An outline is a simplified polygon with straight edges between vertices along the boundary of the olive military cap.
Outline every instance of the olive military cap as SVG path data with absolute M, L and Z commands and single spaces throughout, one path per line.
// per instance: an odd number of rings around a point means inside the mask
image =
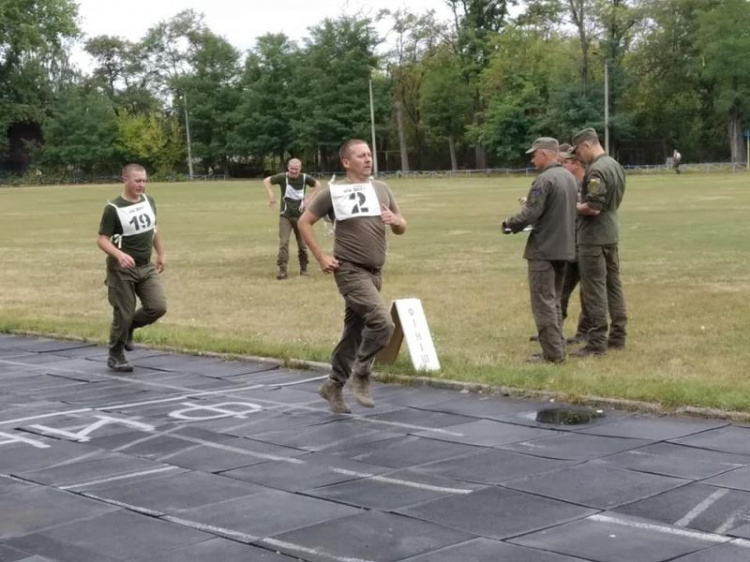
M 558 151 L 558 142 L 556 139 L 549 137 L 540 137 L 533 141 L 531 148 L 526 151 L 526 154 L 530 154 L 538 150 L 544 150 L 544 149 L 556 152 Z
M 572 138 L 571 144 L 572 144 L 571 152 L 575 152 L 578 147 L 582 142 L 587 141 L 594 140 L 598 141 L 598 136 L 594 128 L 585 128 L 575 134 Z

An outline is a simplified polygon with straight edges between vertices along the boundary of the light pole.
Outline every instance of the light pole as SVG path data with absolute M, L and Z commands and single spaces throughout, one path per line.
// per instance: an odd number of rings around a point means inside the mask
M 194 175 L 193 170 L 193 163 L 191 147 L 191 140 L 189 124 L 188 107 L 187 93 L 183 90 L 184 114 L 186 135 L 188 163 L 189 175 L 190 180 L 192 180 Z
M 374 109 L 373 94 L 372 81 L 370 78 L 369 83 L 370 109 L 371 123 L 372 148 L 373 160 L 373 174 L 376 178 L 378 174 L 378 167 L 377 154 L 376 143 L 375 126 Z
M 607 155 L 610 155 L 609 124 L 609 75 L 608 68 L 609 59 L 605 59 L 604 64 L 604 117 L 605 151 Z

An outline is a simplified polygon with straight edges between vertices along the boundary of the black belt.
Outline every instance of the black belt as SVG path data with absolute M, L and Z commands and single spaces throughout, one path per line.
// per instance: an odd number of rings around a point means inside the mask
M 135 263 L 136 267 L 140 267 L 145 266 L 150 264 L 150 258 L 138 259 L 134 258 Z

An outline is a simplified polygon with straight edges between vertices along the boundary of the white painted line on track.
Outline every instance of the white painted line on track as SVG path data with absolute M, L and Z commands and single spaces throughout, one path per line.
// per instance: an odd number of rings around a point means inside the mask
M 471 489 L 459 488 L 452 488 L 437 486 L 384 476 L 365 473 L 332 467 L 328 467 L 330 471 L 339 474 L 363 478 L 367 478 L 376 481 L 407 487 L 424 490 L 444 493 L 459 494 L 468 494 L 475 490 Z
M 590 516 L 586 520 L 615 524 L 627 527 L 655 532 L 670 535 L 684 537 L 707 542 L 720 544 L 730 542 L 731 538 L 726 536 L 703 532 L 698 531 L 694 531 L 662 525 L 629 520 L 624 520 L 611 516 L 600 514 Z M 750 541 L 746 541 L 747 545 L 740 544 L 738 545 L 746 548 L 750 548 Z M 736 541 L 731 542 L 736 543 Z
M 698 517 L 707 510 L 717 501 L 730 491 L 727 489 L 718 489 L 708 497 L 699 503 L 682 518 L 675 522 L 675 526 L 683 527 L 687 526 Z
M 64 490 L 71 490 L 77 488 L 117 481 L 142 476 L 176 470 L 180 467 L 172 466 L 165 467 L 120 475 L 81 483 L 64 486 L 59 486 L 59 489 Z
M 338 562 L 372 562 L 372 561 L 365 559 L 338 556 L 319 550 L 309 548 L 279 540 L 270 538 L 266 538 L 256 542 L 261 542 L 275 548 L 283 548 L 306 554 L 313 555 L 317 557 L 323 557 Z
M 164 431 L 159 432 L 158 434 L 150 433 L 146 436 L 132 441 L 124 444 L 111 451 L 116 453 L 126 450 L 131 447 L 160 437 L 166 436 L 176 431 L 183 429 L 186 425 L 179 425 Z
M 165 513 L 130 504 L 109 498 L 105 498 L 89 492 L 80 492 L 79 494 L 85 497 L 130 510 L 139 513 L 160 518 Z
M 166 514 L 162 519 L 173 523 L 209 533 L 228 536 L 235 538 L 247 543 L 258 542 L 261 538 L 230 529 L 202 523 L 184 519 Z
M 70 410 L 30 416 L 8 420 L 0 420 L 0 425 L 7 425 L 29 421 L 34 421 L 51 417 L 56 417 L 94 411 L 94 408 L 81 408 L 83 409 Z
M 737 520 L 741 518 L 747 521 L 747 517 L 750 512 L 750 508 L 744 507 L 733 512 L 727 520 L 714 531 L 717 533 L 722 534 L 728 531 L 734 527 Z

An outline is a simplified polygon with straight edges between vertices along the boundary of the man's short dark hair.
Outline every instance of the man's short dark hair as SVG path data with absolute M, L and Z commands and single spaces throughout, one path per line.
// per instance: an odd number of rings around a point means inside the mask
M 339 156 L 341 160 L 342 160 L 348 156 L 352 146 L 359 144 L 363 144 L 368 145 L 367 141 L 360 139 L 350 139 L 342 144 L 339 150 Z

